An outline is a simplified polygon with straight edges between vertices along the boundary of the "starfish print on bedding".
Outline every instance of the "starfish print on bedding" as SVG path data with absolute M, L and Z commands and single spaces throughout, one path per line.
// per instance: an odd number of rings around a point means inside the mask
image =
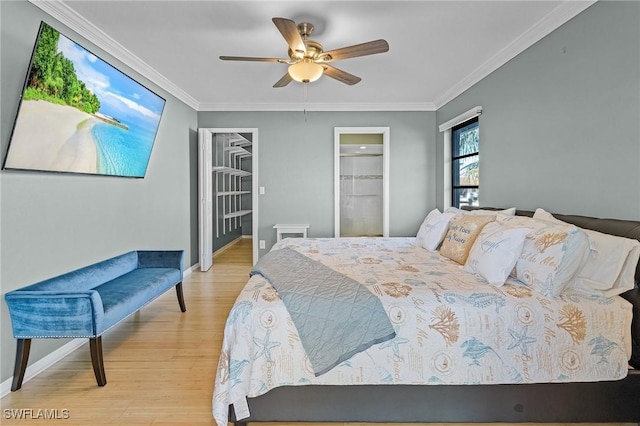
M 254 355 L 254 361 L 263 355 L 265 355 L 267 361 L 272 362 L 271 349 L 280 346 L 281 342 L 271 342 L 270 339 L 271 330 L 269 329 L 266 333 L 264 339 L 254 338 L 254 343 L 259 347 L 259 351 Z
M 380 343 L 379 349 L 383 349 L 389 347 L 391 347 L 395 356 L 400 359 L 400 349 L 399 345 L 409 343 L 409 339 L 399 337 L 398 332 L 396 329 L 396 337 L 381 344 Z
M 523 356 L 529 356 L 528 349 L 528 345 L 537 341 L 537 338 L 527 336 L 528 328 L 528 324 L 523 327 L 521 334 L 512 329 L 508 329 L 509 333 L 514 340 L 506 349 L 510 350 L 516 347 L 520 347 Z

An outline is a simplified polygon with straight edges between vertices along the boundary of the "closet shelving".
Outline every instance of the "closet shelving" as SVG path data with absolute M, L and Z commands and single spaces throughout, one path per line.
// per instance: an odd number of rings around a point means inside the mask
M 216 178 L 214 187 L 216 211 L 218 215 L 216 221 L 216 238 L 240 227 L 242 217 L 252 213 L 250 200 L 243 203 L 243 195 L 251 194 L 250 188 L 251 182 L 248 178 L 252 176 L 250 169 L 251 161 L 242 161 L 252 158 L 251 141 L 236 133 L 216 134 L 214 141 L 215 145 L 214 163 L 212 170 Z

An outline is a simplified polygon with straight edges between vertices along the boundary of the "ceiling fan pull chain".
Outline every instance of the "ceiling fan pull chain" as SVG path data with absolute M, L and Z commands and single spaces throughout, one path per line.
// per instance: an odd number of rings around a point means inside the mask
M 303 83 L 303 111 L 305 124 L 307 121 L 307 112 L 306 108 L 307 102 L 307 87 L 308 83 Z

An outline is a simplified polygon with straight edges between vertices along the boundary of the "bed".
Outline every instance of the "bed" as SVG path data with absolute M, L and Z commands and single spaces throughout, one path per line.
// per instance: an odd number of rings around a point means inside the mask
M 619 296 L 595 296 L 567 289 L 552 298 L 510 276 L 502 286 L 490 285 L 477 274 L 461 271 L 462 266 L 437 252 L 431 252 L 416 244 L 416 238 L 283 239 L 270 252 L 304 257 L 361 284 L 378 297 L 387 315 L 394 334 L 371 344 L 319 372 L 301 343 L 305 331 L 295 325 L 279 294 L 272 285 L 270 271 L 253 275 L 239 296 L 227 320 L 213 398 L 213 415 L 219 426 L 231 421 L 238 426 L 254 422 L 640 422 L 640 347 L 640 295 L 637 286 L 640 264 L 635 266 L 635 287 Z M 554 214 L 556 219 L 588 229 L 640 241 L 640 222 Z M 516 216 L 531 217 L 535 212 L 517 211 Z

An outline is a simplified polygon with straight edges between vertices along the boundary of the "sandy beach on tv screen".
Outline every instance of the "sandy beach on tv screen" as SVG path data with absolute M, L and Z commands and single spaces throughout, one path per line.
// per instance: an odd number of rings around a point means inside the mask
M 9 168 L 86 173 L 97 173 L 97 149 L 91 133 L 91 127 L 97 120 L 91 115 L 69 106 L 59 105 L 39 100 L 22 101 L 18 118 L 10 144 L 5 166 Z

